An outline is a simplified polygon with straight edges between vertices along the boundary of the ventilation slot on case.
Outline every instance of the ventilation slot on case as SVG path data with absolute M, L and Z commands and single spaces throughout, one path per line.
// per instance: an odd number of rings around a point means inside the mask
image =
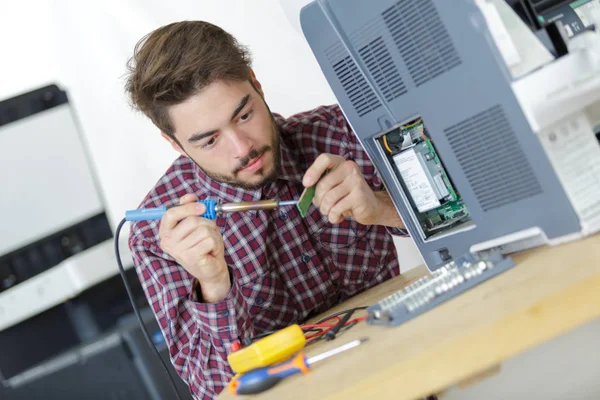
M 359 69 L 346 50 L 342 46 L 340 42 L 325 51 L 332 65 L 335 73 L 357 114 L 360 118 L 365 115 L 381 106 L 380 102 Z
M 405 85 L 382 38 L 379 37 L 360 49 L 359 53 L 381 92 L 388 102 L 397 98 L 407 92 Z
M 402 0 L 382 13 L 385 22 L 410 73 L 415 85 L 419 86 L 461 64 L 461 60 L 445 27 L 432 1 L 428 0 Z
M 542 189 L 529 163 L 518 142 L 515 134 L 501 106 L 497 105 L 474 116 L 444 130 L 448 140 L 483 210 L 488 211 L 542 193 Z

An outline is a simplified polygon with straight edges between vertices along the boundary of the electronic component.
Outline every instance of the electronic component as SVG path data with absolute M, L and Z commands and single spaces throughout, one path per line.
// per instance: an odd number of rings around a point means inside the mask
M 296 205 L 302 217 L 305 217 L 311 204 L 315 194 L 315 187 L 314 185 L 304 189 Z
M 468 210 L 461 200 L 444 168 L 442 163 L 428 134 L 422 118 L 418 117 L 382 135 L 378 141 L 398 179 L 409 195 L 410 206 L 423 233 L 423 239 L 427 239 L 437 233 L 454 226 L 461 222 L 466 222 L 470 219 Z
M 439 190 L 435 191 L 435 184 L 432 177 L 424 167 L 422 158 L 412 148 L 405 151 L 401 152 L 394 156 L 393 160 L 417 208 L 421 212 L 425 212 L 441 206 L 439 199 L 440 195 Z
M 469 254 L 465 255 L 455 261 L 448 262 L 428 275 L 419 279 L 367 309 L 368 315 L 367 324 L 397 326 L 425 312 L 500 273 L 504 272 L 514 266 L 512 259 L 497 253 Z
M 298 200 L 296 204 L 297 208 L 299 211 L 301 216 L 304 217 L 307 215 L 310 206 L 315 195 L 316 188 L 316 184 L 312 185 L 314 186 L 306 187 L 303 191 Z M 328 171 L 326 170 L 319 179 L 326 175 Z

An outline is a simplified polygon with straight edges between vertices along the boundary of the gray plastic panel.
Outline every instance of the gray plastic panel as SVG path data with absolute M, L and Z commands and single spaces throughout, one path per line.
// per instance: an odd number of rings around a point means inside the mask
M 352 101 L 356 96 L 353 91 L 349 93 L 345 91 L 347 83 L 344 79 L 340 80 L 336 68 L 338 63 L 349 58 L 351 63 L 356 69 L 355 80 L 359 80 L 361 90 L 367 94 L 371 92 L 376 96 L 374 86 L 367 81 L 366 66 L 362 68 L 356 63 L 355 58 L 351 56 L 343 42 L 337 35 L 334 29 L 317 3 L 311 3 L 302 10 L 301 22 L 303 26 L 304 33 L 334 93 L 346 117 L 356 132 L 363 132 L 367 136 L 373 135 L 384 129 L 392 127 L 395 123 L 391 113 L 386 110 L 381 101 L 386 98 L 379 93 L 377 101 L 371 104 L 377 105 L 371 112 L 364 114 L 358 106 Z M 385 43 L 386 50 L 391 54 L 392 49 L 391 44 Z M 304 27 L 305 22 L 309 24 L 310 28 Z M 319 29 L 312 29 L 313 25 Z M 377 39 L 376 35 L 371 40 Z
M 423 305 L 417 305 L 412 309 L 408 308 L 406 304 L 406 300 L 402 301 L 401 299 L 409 296 L 420 289 L 409 290 L 408 293 L 403 290 L 398 292 L 392 296 L 400 300 L 396 305 L 390 309 L 385 311 L 386 318 L 381 318 L 382 310 L 382 301 L 366 309 L 368 313 L 367 323 L 373 325 L 397 326 L 414 318 L 428 311 L 489 279 L 502 273 L 515 266 L 513 259 L 495 256 L 485 260 L 493 267 L 485 270 L 479 275 L 465 279 L 452 288 L 428 301 L 423 301 Z M 462 277 L 465 277 L 465 269 L 462 263 L 467 262 L 475 264 L 482 259 L 469 254 L 459 258 L 456 263 Z M 421 278 L 424 279 L 429 279 L 419 284 L 422 289 L 426 285 L 435 286 L 435 278 Z M 424 289 L 431 292 L 435 289 L 427 287 L 429 288 Z
M 479 10 L 472 0 L 377 0 L 366 2 L 359 0 L 320 0 L 307 5 L 301 12 L 301 23 L 305 36 L 315 55 L 350 124 L 374 163 L 429 268 L 434 270 L 441 262 L 439 251 L 447 250 L 454 257 L 468 252 L 471 245 L 538 226 L 550 239 L 580 231 L 579 221 L 548 160 L 535 134 L 531 129 L 511 89 L 509 73 L 496 47 Z M 468 208 L 475 225 L 472 229 L 423 242 L 404 201 L 398 180 L 374 139 L 391 127 L 415 117 L 422 117 L 445 168 Z M 325 51 L 332 46 L 343 48 L 346 56 L 353 60 L 365 81 L 364 86 L 373 91 L 381 105 L 368 113 L 358 114 L 333 69 Z M 361 50 L 372 41 L 382 42 L 387 52 L 380 53 L 379 59 L 384 60 L 391 56 L 397 75 L 402 79 L 405 93 L 390 99 L 369 59 L 363 60 Z M 403 23 L 402 33 L 389 15 L 403 9 L 413 19 L 411 24 Z M 416 54 L 414 60 L 404 59 L 410 52 L 397 45 L 412 41 L 411 49 Z M 430 65 L 432 71 L 422 71 Z

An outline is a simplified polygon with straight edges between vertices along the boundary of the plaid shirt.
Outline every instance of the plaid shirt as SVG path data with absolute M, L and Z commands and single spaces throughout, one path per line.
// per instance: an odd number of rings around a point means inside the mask
M 216 222 L 223 236 L 226 260 L 232 279 L 231 290 L 223 301 L 211 304 L 203 303 L 197 297 L 193 277 L 160 248 L 158 232 L 159 221 L 140 221 L 132 226 L 129 242 L 138 276 L 169 347 L 171 360 L 177 372 L 188 385 L 195 398 L 212 400 L 224 388 L 233 374 L 226 358 L 231 343 L 267 330 L 274 330 L 303 321 L 360 292 L 401 273 L 391 233 L 401 232 L 381 226 L 364 226 L 348 218 L 339 224 L 332 225 L 312 204 L 307 217 L 301 218 L 295 206 L 273 210 L 225 214 L 218 217 Z M 187 157 L 178 158 L 139 206 L 143 208 L 177 204 L 179 198 L 188 193 L 225 202 L 246 201 L 275 198 L 283 200 L 297 199 L 303 190 L 301 180 L 304 172 L 321 153 L 335 154 L 356 162 L 373 191 L 383 190 L 383 185 L 367 155 L 350 129 L 339 107 L 327 106 L 293 116 L 287 119 L 274 115 L 281 132 L 281 173 L 278 179 L 258 190 L 249 191 L 211 180 Z

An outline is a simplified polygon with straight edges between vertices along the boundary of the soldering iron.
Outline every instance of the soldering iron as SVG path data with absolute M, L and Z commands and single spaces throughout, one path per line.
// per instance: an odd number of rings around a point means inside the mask
M 243 202 L 219 203 L 213 200 L 207 199 L 198 201 L 206 206 L 206 210 L 202 216 L 204 218 L 215 220 L 218 214 L 256 210 L 269 210 L 284 206 L 290 206 L 295 205 L 299 202 L 295 200 L 280 201 L 275 199 Z M 126 211 L 125 221 L 160 220 L 167 210 L 178 205 L 153 208 L 139 209 Z

